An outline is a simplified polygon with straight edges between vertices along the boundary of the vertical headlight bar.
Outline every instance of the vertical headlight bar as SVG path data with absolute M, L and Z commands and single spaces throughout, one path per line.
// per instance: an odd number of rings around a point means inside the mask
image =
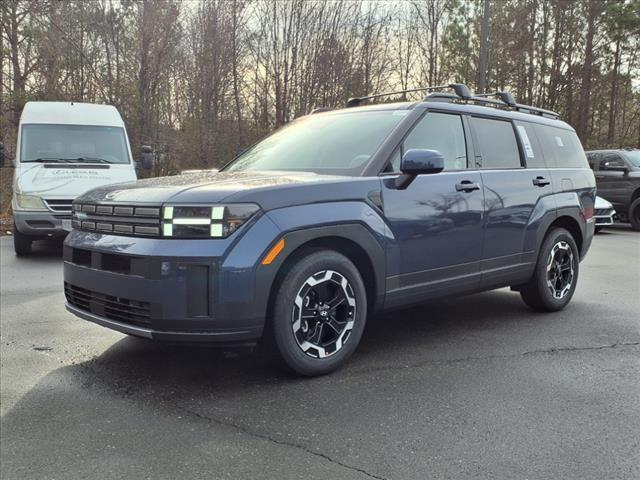
M 177 205 L 167 205 L 163 207 L 162 220 L 162 237 L 183 238 L 223 238 L 228 236 L 257 211 L 259 207 L 254 204 L 232 204 L 228 205 L 197 206 Z

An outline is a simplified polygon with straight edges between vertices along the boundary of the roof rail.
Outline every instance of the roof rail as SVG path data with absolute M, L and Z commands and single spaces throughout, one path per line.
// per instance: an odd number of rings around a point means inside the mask
M 500 103 L 512 109 L 520 112 L 538 115 L 556 119 L 560 117 L 558 113 L 553 111 L 517 103 L 513 95 L 507 91 L 497 91 L 492 93 L 478 94 L 474 96 L 472 100 L 479 98 L 483 100 L 488 100 L 487 97 L 495 97 L 499 99 Z
M 439 90 L 447 88 L 453 89 L 456 95 L 456 98 L 467 100 L 471 98 L 471 93 L 466 85 L 459 83 L 452 83 L 452 84 L 411 89 L 389 92 L 384 93 L 352 98 L 348 99 L 346 106 L 347 108 L 361 105 L 364 102 L 371 99 L 394 95 L 403 94 L 421 91 L 428 91 Z

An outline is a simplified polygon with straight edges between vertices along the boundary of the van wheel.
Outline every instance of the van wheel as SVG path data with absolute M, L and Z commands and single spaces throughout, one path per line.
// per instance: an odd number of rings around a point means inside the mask
M 366 291 L 359 271 L 348 258 L 332 250 L 310 250 L 295 263 L 282 280 L 276 294 L 272 323 L 273 340 L 278 354 L 288 368 L 301 375 L 314 376 L 329 373 L 343 364 L 355 350 L 359 343 L 366 323 L 367 309 Z
M 14 249 L 17 256 L 25 256 L 31 254 L 32 250 L 32 245 L 33 237 L 23 234 L 19 231 L 14 223 L 13 231 L 13 235 Z
M 525 303 L 535 310 L 549 312 L 561 310 L 568 304 L 574 294 L 577 283 L 579 270 L 579 253 L 574 240 L 570 233 L 562 228 L 554 228 L 549 231 L 542 244 L 533 276 L 528 283 L 522 286 L 520 290 L 521 297 Z
M 640 232 L 640 198 L 638 198 L 634 201 L 633 201 L 629 209 L 629 219 L 631 223 L 633 229 Z

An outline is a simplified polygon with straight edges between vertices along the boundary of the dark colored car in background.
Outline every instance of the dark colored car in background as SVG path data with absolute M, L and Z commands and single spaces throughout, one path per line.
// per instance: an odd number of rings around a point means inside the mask
M 471 95 L 464 85 L 452 84 L 455 94 L 437 92 L 418 102 L 358 106 L 373 97 L 350 100 L 348 108 L 311 114 L 296 120 L 253 146 L 219 172 L 150 179 L 91 190 L 74 202 L 73 232 L 65 239 L 64 282 L 68 310 L 82 318 L 125 333 L 158 340 L 231 343 L 254 342 L 264 337 L 291 369 L 306 376 L 327 373 L 345 362 L 359 344 L 369 313 L 419 304 L 431 299 L 511 286 L 532 309 L 554 312 L 565 307 L 576 289 L 580 261 L 587 254 L 594 232 L 595 181 L 576 133 L 553 112 L 517 104 L 508 93 L 499 93 L 495 99 Z
M 630 222 L 634 230 L 640 231 L 640 149 L 621 149 L 619 150 L 595 150 L 586 152 L 589 164 L 595 174 L 598 195 L 611 203 L 616 211 L 619 220 Z

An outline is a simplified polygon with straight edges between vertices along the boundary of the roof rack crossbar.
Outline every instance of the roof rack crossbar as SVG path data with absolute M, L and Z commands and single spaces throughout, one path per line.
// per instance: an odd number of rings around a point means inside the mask
M 471 93 L 466 85 L 457 83 L 453 83 L 451 84 L 417 88 L 398 91 L 388 92 L 360 97 L 350 98 L 347 102 L 346 107 L 353 107 L 361 105 L 364 101 L 380 97 L 411 93 L 421 91 L 431 91 L 449 88 L 453 89 L 456 95 L 464 100 L 471 98 Z
M 497 91 L 495 92 L 475 95 L 475 97 L 485 98 L 490 97 L 496 97 L 503 103 L 516 111 L 554 118 L 559 118 L 559 114 L 553 111 L 531 106 L 517 103 L 513 95 L 507 91 Z

